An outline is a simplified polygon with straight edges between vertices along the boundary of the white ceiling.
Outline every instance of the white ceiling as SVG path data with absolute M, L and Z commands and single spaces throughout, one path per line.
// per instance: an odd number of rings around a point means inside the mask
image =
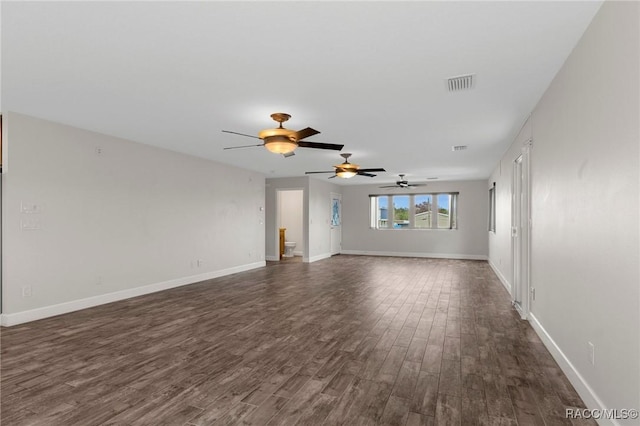
M 342 161 L 337 152 L 299 148 L 295 157 L 284 158 L 259 147 L 227 151 L 222 147 L 258 143 L 258 140 L 222 133 L 223 129 L 252 134 L 275 124 L 268 115 L 282 111 L 293 115 L 286 127 L 297 130 L 309 126 L 323 132 L 307 140 L 345 144 L 344 152 L 353 152 L 352 161 L 364 167 L 384 167 L 388 171 L 375 178 L 332 179 L 339 184 L 395 182 L 398 173 L 405 173 L 411 182 L 434 177 L 444 180 L 487 178 L 593 17 L 602 2 L 568 2 L 100 2 L 2 2 L 2 111 L 15 111 L 262 172 L 269 177 L 302 176 L 305 171 L 326 170 Z M 448 94 L 444 79 L 470 73 L 477 75 L 474 90 Z M 467 151 L 451 152 L 452 145 L 468 145 Z

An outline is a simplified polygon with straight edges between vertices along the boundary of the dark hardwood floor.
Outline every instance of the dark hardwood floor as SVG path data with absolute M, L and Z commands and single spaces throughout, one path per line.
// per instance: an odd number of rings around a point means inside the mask
M 1 425 L 295 425 L 381 424 L 398 425 L 572 425 L 564 416 L 565 407 L 584 407 L 582 401 L 527 322 L 521 321 L 511 306 L 508 295 L 486 262 L 457 260 L 340 256 L 311 264 L 295 262 L 271 263 L 264 268 L 1 330 Z

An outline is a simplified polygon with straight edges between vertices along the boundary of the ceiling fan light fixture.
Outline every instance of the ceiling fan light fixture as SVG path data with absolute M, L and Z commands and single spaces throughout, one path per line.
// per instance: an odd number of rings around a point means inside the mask
M 304 174 L 329 173 L 333 173 L 333 176 L 329 177 L 329 179 L 337 177 L 343 178 L 347 179 L 357 175 L 360 176 L 371 177 L 375 177 L 376 175 L 370 172 L 383 172 L 387 171 L 383 168 L 372 168 L 360 169 L 359 165 L 351 163 L 348 160 L 352 153 L 343 153 L 339 155 L 344 158 L 345 161 L 343 163 L 333 166 L 333 171 L 327 171 L 307 172 Z
M 287 136 L 279 136 L 277 135 L 264 138 L 264 145 L 267 150 L 274 153 L 281 154 L 287 154 L 292 152 L 296 149 L 298 145 Z
M 340 171 L 336 171 L 336 175 L 341 178 L 350 178 L 356 175 L 357 174 L 355 171 L 351 170 L 338 170 Z
M 349 163 L 347 157 L 351 155 L 349 153 L 346 158 L 342 155 L 345 159 L 345 162 L 339 165 L 335 166 L 337 176 L 343 178 L 350 178 L 356 175 L 358 171 L 359 167 L 357 164 Z

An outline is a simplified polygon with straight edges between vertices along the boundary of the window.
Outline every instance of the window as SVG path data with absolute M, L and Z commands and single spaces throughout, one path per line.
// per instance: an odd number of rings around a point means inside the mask
M 414 227 L 420 229 L 431 228 L 432 220 L 432 195 L 415 195 L 414 198 L 415 209 L 414 222 Z
M 489 231 L 496 233 L 496 207 L 495 182 L 493 182 L 493 186 L 489 189 Z
M 376 229 L 457 229 L 457 193 L 412 194 L 392 195 L 370 195 L 370 227 Z
M 393 228 L 397 229 L 402 228 L 408 228 L 410 224 L 409 217 L 409 196 L 392 196 L 393 204 Z
M 437 197 L 438 214 L 437 225 L 438 228 L 451 229 L 451 194 L 439 194 Z
M 380 196 L 378 197 L 373 197 L 370 199 L 371 203 L 371 221 L 370 226 L 373 228 L 387 228 L 388 216 L 388 196 Z

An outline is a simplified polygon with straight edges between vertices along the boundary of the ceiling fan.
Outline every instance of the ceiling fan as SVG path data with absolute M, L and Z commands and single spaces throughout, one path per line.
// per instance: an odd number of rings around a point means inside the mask
M 341 177 L 342 178 L 350 178 L 356 175 L 366 176 L 371 177 L 375 177 L 376 175 L 370 172 L 383 172 L 387 171 L 383 168 L 369 168 L 363 169 L 359 167 L 359 165 L 348 162 L 348 158 L 353 154 L 349 153 L 343 153 L 339 155 L 344 158 L 344 162 L 338 165 L 333 166 L 335 170 L 331 171 L 322 171 L 306 172 L 306 174 L 333 173 L 335 174 L 329 178 Z
M 340 151 L 344 145 L 336 144 L 302 141 L 306 138 L 321 133 L 309 127 L 298 131 L 287 129 L 283 127 L 282 123 L 290 119 L 291 115 L 284 113 L 273 113 L 270 117 L 280 125 L 276 128 L 262 130 L 255 136 L 226 130 L 222 130 L 222 132 L 259 139 L 263 141 L 261 144 L 240 146 L 228 147 L 222 148 L 226 150 L 259 146 L 263 146 L 271 152 L 282 154 L 286 157 L 295 156 L 294 150 L 298 147 L 335 150 Z
M 406 180 L 405 179 L 405 174 L 399 174 L 400 180 L 396 181 L 394 185 L 382 186 L 379 188 L 402 188 L 406 189 L 411 188 L 422 186 L 426 186 L 428 184 L 411 184 Z

